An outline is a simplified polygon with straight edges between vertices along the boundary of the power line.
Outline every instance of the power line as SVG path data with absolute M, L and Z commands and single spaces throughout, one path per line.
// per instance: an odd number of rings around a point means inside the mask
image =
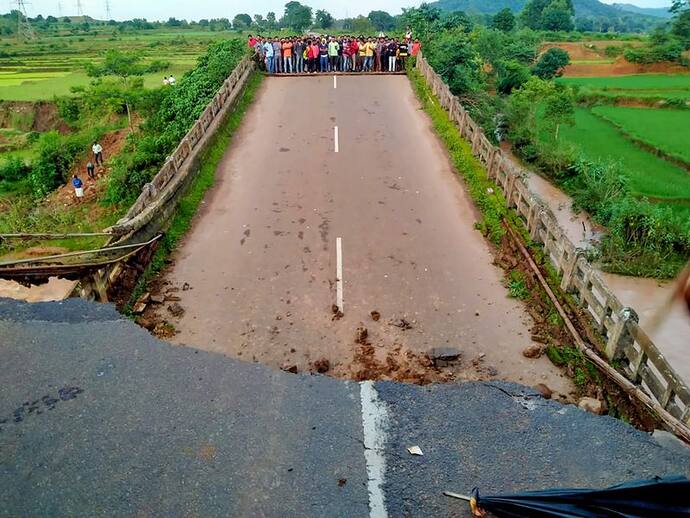
M 18 20 L 17 35 L 18 39 L 26 39 L 28 40 L 35 39 L 36 35 L 29 21 L 26 9 L 26 2 L 23 0 L 16 0 L 17 10 L 18 14 L 17 15 Z

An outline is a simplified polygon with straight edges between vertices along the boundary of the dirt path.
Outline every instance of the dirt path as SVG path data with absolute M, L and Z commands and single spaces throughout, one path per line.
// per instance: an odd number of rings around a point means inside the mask
M 392 378 L 410 381 L 501 378 L 532 384 L 543 382 L 562 395 L 572 389 L 569 381 L 544 357 L 531 361 L 520 354 L 530 343 L 530 321 L 521 304 L 508 298 L 487 243 L 473 227 L 477 214 L 453 172 L 405 77 L 340 77 L 335 88 L 333 77 L 266 79 L 236 138 L 219 167 L 217 181 L 166 276 L 169 301 L 158 310 L 177 330 L 174 341 L 276 366 L 324 371 L 346 378 Z M 434 347 L 453 346 L 462 352 L 461 360 L 448 370 L 430 370 L 426 353 Z M 337 298 L 337 238 L 341 238 L 345 316 L 335 319 L 331 309 Z M 182 315 L 174 319 L 166 308 L 171 307 Z M 371 316 L 372 310 L 381 313 L 377 322 Z M 339 128 L 336 154 L 335 125 Z

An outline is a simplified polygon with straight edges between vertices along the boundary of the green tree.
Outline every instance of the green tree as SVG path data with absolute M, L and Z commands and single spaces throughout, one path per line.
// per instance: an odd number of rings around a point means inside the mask
M 379 31 L 388 31 L 392 30 L 395 26 L 395 19 L 388 12 L 380 10 L 376 10 L 370 12 L 367 17 L 375 29 Z
M 690 10 L 690 0 L 672 0 L 672 4 L 669 10 L 674 13 L 679 13 L 685 10 Z
M 312 8 L 301 4 L 300 2 L 295 1 L 291 1 L 285 4 L 285 9 L 281 24 L 294 30 L 300 32 L 312 25 Z
M 267 23 L 267 22 L 261 14 L 255 14 L 254 16 L 254 20 L 253 24 L 257 29 L 262 30 L 266 29 Z
M 375 29 L 367 17 L 360 15 L 352 20 L 352 31 L 358 34 L 364 35 L 373 33 Z
M 432 28 L 434 31 L 439 30 L 448 30 L 456 28 L 460 28 L 467 33 L 471 32 L 474 24 L 464 11 L 454 11 L 443 16 L 438 20 L 433 23 Z
M 543 11 L 548 4 L 550 0 L 529 0 L 525 5 L 519 15 L 519 19 L 522 26 L 535 30 L 541 29 L 541 20 Z
M 142 57 L 141 53 L 137 52 L 122 52 L 118 50 L 112 49 L 106 52 L 104 60 L 99 66 L 91 63 L 86 66 L 87 74 L 91 77 L 113 76 L 119 79 L 124 89 L 123 99 L 126 109 L 130 130 L 133 128 L 132 123 L 131 109 L 130 105 L 135 94 L 134 89 L 137 85 L 131 81 L 133 78 L 143 76 L 146 71 L 146 67 L 141 63 Z
M 316 26 L 322 29 L 327 29 L 332 26 L 334 22 L 334 18 L 330 13 L 322 9 L 315 12 L 315 20 Z
M 508 8 L 504 8 L 494 15 L 491 21 L 491 27 L 499 30 L 503 32 L 511 32 L 515 27 L 516 22 L 515 17 L 512 11 Z
M 399 19 L 398 25 L 403 28 L 408 26 L 412 28 L 415 35 L 423 39 L 427 37 L 432 31 L 432 27 L 433 23 L 441 19 L 442 14 L 441 10 L 425 2 L 416 8 L 403 8 L 403 12 Z
M 545 7 L 543 11 L 540 23 L 540 28 L 552 31 L 561 31 L 568 32 L 573 30 L 574 26 L 572 12 L 565 0 L 554 0 Z
M 240 13 L 235 16 L 232 22 L 232 25 L 235 30 L 243 30 L 248 28 L 252 24 L 252 19 L 250 15 L 244 13 Z
M 271 30 L 275 29 L 277 28 L 277 24 L 276 15 L 274 12 L 268 12 L 266 18 L 266 29 Z
M 550 48 L 540 57 L 533 69 L 533 74 L 542 79 L 549 80 L 562 75 L 565 67 L 569 64 L 570 60 L 569 54 L 565 50 L 558 48 Z
M 530 79 L 531 75 L 529 68 L 522 64 L 516 60 L 510 60 L 498 66 L 496 87 L 498 92 L 508 95 L 514 90 L 518 89 Z
M 484 82 L 481 59 L 471 44 L 466 34 L 460 28 L 449 31 L 443 31 L 434 38 L 430 40 L 427 46 L 426 56 L 434 70 L 445 80 L 454 94 L 465 97 L 478 92 L 482 89 Z
M 671 31 L 681 42 L 686 50 L 690 49 L 690 10 L 686 10 L 681 12 L 674 18 Z

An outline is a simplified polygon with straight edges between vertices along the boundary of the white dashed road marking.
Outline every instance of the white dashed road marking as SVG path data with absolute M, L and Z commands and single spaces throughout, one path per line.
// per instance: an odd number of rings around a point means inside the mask
M 385 505 L 385 499 L 382 486 L 384 482 L 385 468 L 384 448 L 386 436 L 386 427 L 388 418 L 385 406 L 379 399 L 373 381 L 365 381 L 360 383 L 360 394 L 362 410 L 362 418 L 364 442 L 364 451 L 368 482 L 370 518 L 387 518 L 387 511 Z

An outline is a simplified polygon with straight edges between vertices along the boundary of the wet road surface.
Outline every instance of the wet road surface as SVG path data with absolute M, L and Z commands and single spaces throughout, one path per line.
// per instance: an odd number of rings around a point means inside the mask
M 186 313 L 173 324 L 179 332 L 172 341 L 272 365 L 295 364 L 302 368 L 322 356 L 330 360 L 336 375 L 347 376 L 356 328 L 363 322 L 369 329 L 369 339 L 383 350 L 399 344 L 415 353 L 446 345 L 460 348 L 467 363 L 484 353 L 484 366 L 497 369 L 497 377 L 529 383 L 547 382 L 553 390 L 567 394 L 571 385 L 547 359 L 527 360 L 520 353 L 530 343 L 529 318 L 519 302 L 509 299 L 485 240 L 473 227 L 476 214 L 405 78 L 401 77 L 338 77 L 336 89 L 332 77 L 267 78 L 217 171 L 216 184 L 207 197 L 193 227 L 176 254 L 166 279 L 174 286 L 192 288 L 176 293 Z M 331 307 L 337 301 L 336 239 L 341 237 L 345 318 L 333 321 Z M 406 331 L 388 324 L 404 317 L 413 327 Z M 369 316 L 372 310 L 381 312 L 381 322 L 374 324 Z

